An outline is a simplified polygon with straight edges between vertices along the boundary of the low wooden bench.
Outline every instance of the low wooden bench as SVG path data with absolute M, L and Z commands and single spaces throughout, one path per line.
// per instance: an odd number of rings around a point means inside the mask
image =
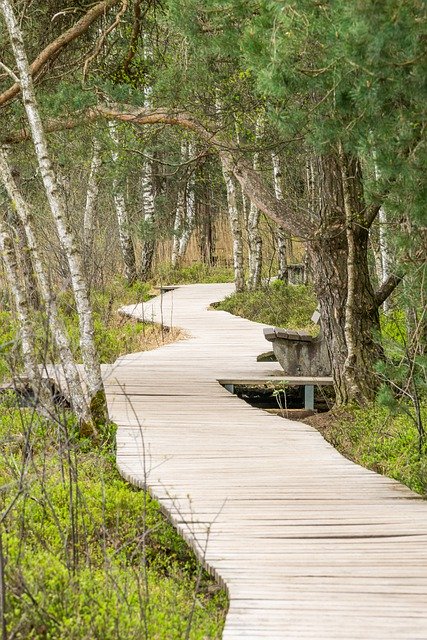
M 264 335 L 267 341 L 272 343 L 274 354 L 282 367 L 286 375 L 291 376 L 322 377 L 327 377 L 331 375 L 331 366 L 327 347 L 320 326 L 320 331 L 317 336 L 313 336 L 304 331 L 289 330 L 281 328 L 272 327 L 264 329 Z M 320 314 L 316 311 L 311 318 L 313 322 L 318 323 L 320 319 Z
M 331 374 L 331 365 L 328 350 L 321 329 L 317 336 L 312 336 L 308 332 L 273 327 L 264 329 L 264 335 L 267 341 L 272 342 L 273 352 L 283 369 L 286 376 L 317 379 L 330 378 Z M 305 385 L 305 406 L 314 404 L 314 385 Z M 316 310 L 311 319 L 314 323 L 318 324 L 320 320 L 320 313 Z

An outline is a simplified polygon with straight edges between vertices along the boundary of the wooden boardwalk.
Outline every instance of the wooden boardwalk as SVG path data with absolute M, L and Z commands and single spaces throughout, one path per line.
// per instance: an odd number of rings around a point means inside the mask
M 402 485 L 349 462 L 327 444 L 318 432 L 305 424 L 276 417 L 249 406 L 219 385 L 217 380 L 262 378 L 278 367 L 276 363 L 256 363 L 256 356 L 267 349 L 261 325 L 219 311 L 207 310 L 208 305 L 232 292 L 232 285 L 185 285 L 146 304 L 123 309 L 129 315 L 183 328 L 189 338 L 152 351 L 124 356 L 107 373 L 107 394 L 112 419 L 118 423 L 118 467 L 125 478 L 139 486 L 146 486 L 209 568 L 228 587 L 230 606 L 223 639 L 402 640 L 427 640 L 427 504 Z

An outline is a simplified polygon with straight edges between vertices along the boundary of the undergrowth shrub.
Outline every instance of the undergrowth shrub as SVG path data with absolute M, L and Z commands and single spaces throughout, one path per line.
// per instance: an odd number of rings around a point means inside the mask
M 18 407 L 13 393 L 6 393 L 0 402 L 0 523 L 6 579 L 6 617 L 8 634 L 17 640 L 39 640 L 64 638 L 75 640 L 119 638 L 125 640 L 155 639 L 180 640 L 185 637 L 190 624 L 189 639 L 221 638 L 226 602 L 225 593 L 203 572 L 199 592 L 195 588 L 200 570 L 195 557 L 183 540 L 161 515 L 158 504 L 143 491 L 135 489 L 120 477 L 115 467 L 113 446 L 114 432 L 104 434 L 104 445 L 94 451 L 87 440 L 79 439 L 76 421 L 64 412 L 55 423 L 48 422 L 29 409 Z
M 157 284 L 165 285 L 182 284 L 205 283 L 224 283 L 233 282 L 234 278 L 233 269 L 227 266 L 221 265 L 210 266 L 202 263 L 195 263 L 189 266 L 172 267 L 170 263 L 164 263 L 157 266 L 154 274 L 153 279 Z
M 311 317 L 316 307 L 316 300 L 311 287 L 302 285 L 286 285 L 283 281 L 275 280 L 269 286 L 253 291 L 247 291 L 233 294 L 222 301 L 212 306 L 217 309 L 223 310 L 236 315 L 241 316 L 253 321 L 293 329 L 304 329 L 314 333 L 316 329 L 311 322 Z
M 363 466 L 404 483 L 413 490 L 421 494 L 427 494 L 427 447 L 424 443 L 420 451 L 418 431 L 413 419 L 402 411 L 396 414 L 391 413 L 388 408 L 377 405 L 365 408 L 351 407 L 341 411 L 336 410 L 327 418 L 325 427 L 321 430 L 327 440 L 346 456 Z M 422 409 L 424 421 L 427 417 L 427 409 L 424 405 Z

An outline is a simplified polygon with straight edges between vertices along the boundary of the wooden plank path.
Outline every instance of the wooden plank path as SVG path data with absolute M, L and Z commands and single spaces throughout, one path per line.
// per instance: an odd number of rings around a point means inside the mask
M 400 640 L 427 640 L 427 504 L 406 487 L 353 464 L 328 445 L 317 431 L 302 423 L 276 417 L 251 407 L 221 387 L 216 380 L 262 379 L 278 367 L 276 363 L 256 363 L 256 356 L 267 349 L 261 325 L 206 307 L 233 291 L 232 285 L 186 285 L 142 305 L 124 308 L 125 314 L 183 328 L 190 337 L 154 351 L 123 356 L 107 372 L 107 396 L 112 419 L 119 425 L 117 463 L 124 477 L 138 486 L 146 486 L 207 566 L 227 586 L 230 602 L 223 639 Z

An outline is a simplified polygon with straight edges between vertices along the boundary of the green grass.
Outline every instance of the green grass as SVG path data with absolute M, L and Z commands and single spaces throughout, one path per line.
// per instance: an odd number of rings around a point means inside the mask
M 69 640 L 109 639 L 138 640 L 142 638 L 176 640 L 184 639 L 194 609 L 189 639 L 220 638 L 226 607 L 226 595 L 203 571 L 199 590 L 196 595 L 196 584 L 200 570 L 194 555 L 173 528 L 163 518 L 156 503 L 144 492 L 133 488 L 120 477 L 114 464 L 113 433 L 109 427 L 104 434 L 104 445 L 94 450 L 88 441 L 79 439 L 73 419 L 64 415 L 56 426 L 26 409 L 17 408 L 13 395 L 3 396 L 0 406 L 0 514 L 13 504 L 1 527 L 6 570 L 6 616 L 9 634 L 18 640 L 39 640 L 65 638 Z
M 195 263 L 190 266 L 185 266 L 174 268 L 169 263 L 165 263 L 158 266 L 153 277 L 153 281 L 157 284 L 162 286 L 177 284 L 212 283 L 222 283 L 233 282 L 234 279 L 233 268 L 221 265 L 209 266 L 202 263 Z
M 330 413 L 316 416 L 308 421 L 319 429 L 326 439 L 344 455 L 362 466 L 402 482 L 414 491 L 423 495 L 427 495 L 427 448 L 425 444 L 420 451 L 418 433 L 415 423 L 406 412 L 394 413 L 387 408 L 376 405 L 367 408 L 352 407 L 334 410 Z M 427 405 L 422 410 L 424 424 L 427 424 Z M 402 407 L 409 411 L 410 407 Z
M 156 347 L 177 337 L 178 331 L 170 333 L 151 323 L 143 323 L 121 316 L 117 312 L 119 307 L 144 301 L 150 299 L 150 285 L 137 283 L 131 287 L 126 286 L 123 279 L 116 278 L 104 291 L 92 291 L 93 316 L 95 329 L 95 339 L 101 363 L 113 363 L 120 355 Z M 0 310 L 0 381 L 10 378 L 10 371 L 17 372 L 22 370 L 22 365 L 14 315 L 9 310 Z M 79 342 L 79 324 L 72 293 L 68 291 L 58 296 L 59 309 L 67 331 L 76 361 L 81 361 Z M 46 323 L 42 313 L 38 311 L 35 318 L 37 347 L 40 354 L 40 361 L 55 362 L 59 360 L 46 329 Z
M 213 305 L 215 309 L 220 309 L 256 322 L 292 329 L 303 329 L 313 332 L 317 331 L 311 321 L 311 317 L 316 307 L 316 300 L 311 287 L 301 285 L 295 286 L 285 284 L 281 281 L 277 280 L 267 287 L 254 291 L 249 291 L 233 294 L 222 301 Z

